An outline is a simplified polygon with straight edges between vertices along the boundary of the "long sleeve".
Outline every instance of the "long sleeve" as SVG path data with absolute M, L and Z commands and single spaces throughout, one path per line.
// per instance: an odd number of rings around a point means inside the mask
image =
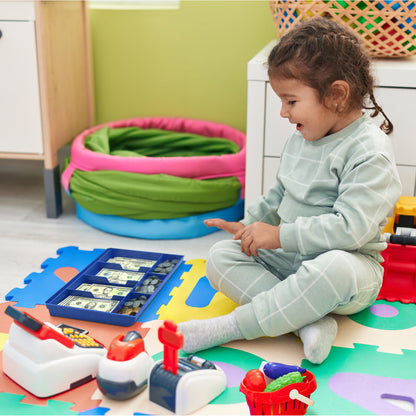
M 280 217 L 277 213 L 278 208 L 284 195 L 284 188 L 277 175 L 276 183 L 270 189 L 266 195 L 258 198 L 248 207 L 246 217 L 241 221 L 245 226 L 257 221 L 267 223 L 273 225 L 279 225 L 280 221 Z

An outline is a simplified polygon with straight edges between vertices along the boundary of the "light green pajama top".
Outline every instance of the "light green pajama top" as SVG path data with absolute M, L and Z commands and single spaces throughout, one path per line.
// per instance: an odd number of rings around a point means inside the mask
M 315 256 L 327 251 L 335 249 L 358 252 L 370 255 L 382 262 L 380 252 L 387 246 L 382 233 L 388 215 L 401 194 L 401 186 L 395 163 L 391 139 L 371 119 L 368 114 L 364 115 L 339 132 L 324 137 L 316 141 L 306 141 L 298 130 L 287 140 L 283 151 L 275 184 L 266 195 L 255 201 L 248 209 L 248 213 L 242 221 L 245 225 L 258 221 L 269 223 L 275 225 L 281 224 L 280 235 L 282 249 L 286 252 L 296 252 L 306 256 Z

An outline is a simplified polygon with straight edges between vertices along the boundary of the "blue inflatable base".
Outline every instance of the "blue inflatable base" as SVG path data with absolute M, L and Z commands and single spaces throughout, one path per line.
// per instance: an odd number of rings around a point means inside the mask
M 83 208 L 75 201 L 76 205 L 77 216 L 86 223 L 97 229 L 110 233 L 122 236 L 156 240 L 161 239 L 186 239 L 200 237 L 219 230 L 215 227 L 207 227 L 202 221 L 213 218 L 221 218 L 228 221 L 238 221 L 242 219 L 244 215 L 244 200 L 240 199 L 236 204 L 228 208 L 197 215 L 173 219 L 157 220 L 140 220 L 111 215 L 96 214 Z

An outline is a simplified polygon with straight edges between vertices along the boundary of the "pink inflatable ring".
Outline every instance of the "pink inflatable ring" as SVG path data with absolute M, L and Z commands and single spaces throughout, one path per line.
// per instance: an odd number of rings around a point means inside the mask
M 202 179 L 236 176 L 241 183 L 241 198 L 244 198 L 245 168 L 246 138 L 244 133 L 226 125 L 201 120 L 174 118 L 134 118 L 101 124 L 83 132 L 75 138 L 71 150 L 71 160 L 62 175 L 61 180 L 64 188 L 68 193 L 71 176 L 75 169 L 86 171 L 99 170 L 115 170 L 147 174 L 165 174 L 187 178 Z M 221 155 L 181 157 L 137 157 L 110 155 L 95 152 L 88 149 L 84 146 L 85 138 L 103 127 L 115 128 L 132 127 L 139 127 L 143 129 L 159 129 L 178 132 L 185 132 L 202 135 L 208 137 L 221 137 L 236 143 L 241 149 L 238 153 Z

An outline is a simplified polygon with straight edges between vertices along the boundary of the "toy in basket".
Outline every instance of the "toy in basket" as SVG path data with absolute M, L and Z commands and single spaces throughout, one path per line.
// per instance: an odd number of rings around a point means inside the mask
M 304 368 L 278 363 L 263 363 L 259 370 L 250 370 L 242 381 L 240 387 L 240 391 L 244 393 L 251 415 L 302 415 L 306 413 L 308 406 L 312 406 L 314 403 L 310 396 L 317 386 L 316 380 L 313 374 Z
M 271 0 L 269 2 L 278 36 L 280 37 L 304 20 L 315 17 L 326 17 L 348 26 L 361 40 L 372 57 L 404 57 L 416 54 L 416 2 L 405 0 L 353 0 L 349 1 L 337 0 Z

